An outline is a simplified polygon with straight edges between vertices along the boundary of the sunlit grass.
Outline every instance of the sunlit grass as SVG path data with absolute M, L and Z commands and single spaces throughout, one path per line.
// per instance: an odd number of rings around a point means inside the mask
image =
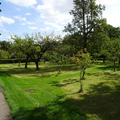
M 24 69 L 24 63 L 19 68 L 17 64 L 0 64 L 0 70 L 5 72 L 0 72 L 0 84 L 5 90 L 5 95 L 8 102 L 11 108 L 12 115 L 13 115 L 15 120 L 41 120 L 56 120 L 111 120 L 119 120 L 119 116 L 120 110 L 116 107 L 120 106 L 119 102 L 114 102 L 120 100 L 120 93 L 119 95 L 120 87 L 120 71 L 114 72 L 113 73 L 112 68 L 106 65 L 92 65 L 87 69 L 86 73 L 85 80 L 82 81 L 83 85 L 83 93 L 78 94 L 80 84 L 79 83 L 79 66 L 73 65 L 63 65 L 61 73 L 58 73 L 58 66 L 49 63 L 43 64 L 45 63 L 40 63 L 40 69 L 36 72 L 34 63 L 30 63 L 28 69 Z

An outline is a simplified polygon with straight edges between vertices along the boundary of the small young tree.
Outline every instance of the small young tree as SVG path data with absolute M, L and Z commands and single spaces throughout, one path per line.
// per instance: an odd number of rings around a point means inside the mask
M 58 65 L 58 73 L 62 73 L 61 72 L 62 65 L 66 63 L 67 59 L 67 57 L 55 51 L 51 51 L 49 54 L 49 58 L 48 56 L 50 62 L 51 62 Z
M 109 42 L 109 49 L 108 47 L 110 55 L 111 56 L 109 56 L 113 63 L 113 69 L 115 73 L 116 69 L 116 61 L 118 61 L 120 54 L 120 39 L 115 39 Z
M 85 78 L 86 70 L 91 62 L 90 55 L 85 48 L 84 50 L 78 51 L 76 57 L 73 57 L 73 59 L 74 63 L 78 64 L 80 67 L 80 88 L 79 93 L 84 91 L 83 90 L 82 80 L 86 79 Z

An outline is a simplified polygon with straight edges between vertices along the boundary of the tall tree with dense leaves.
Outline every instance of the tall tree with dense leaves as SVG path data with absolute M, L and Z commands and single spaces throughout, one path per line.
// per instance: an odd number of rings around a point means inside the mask
M 23 39 L 22 39 L 19 37 L 15 35 L 16 36 L 11 37 L 14 41 L 11 45 L 10 50 L 11 56 L 15 56 L 15 58 L 17 58 L 19 63 L 19 67 L 22 59 L 23 57 L 24 59 L 25 55 L 23 49 Z
M 73 17 L 72 23 L 68 23 L 68 24 L 69 25 L 65 26 L 65 30 L 63 31 L 68 32 L 72 34 L 76 34 L 76 33 L 81 36 L 82 36 L 83 44 L 83 48 L 86 48 L 87 46 L 87 40 L 89 36 L 89 35 L 94 29 L 94 28 L 99 21 L 102 17 L 102 11 L 104 10 L 104 6 L 100 5 L 101 4 L 97 5 L 96 2 L 96 0 L 75 0 L 73 1 L 74 5 L 74 9 L 69 13 L 74 16 Z
M 41 58 L 42 58 L 46 51 L 47 51 L 52 47 L 53 47 L 55 42 L 54 41 L 54 37 L 51 35 L 42 36 L 40 33 L 36 33 L 33 37 L 35 42 L 35 50 L 33 56 L 35 60 L 36 68 L 37 71 L 39 68 L 39 62 Z
M 2 12 L 2 10 L 0 8 L 0 12 Z M 1 6 L 1 1 L 0 4 Z M 1 32 L 0 34 L 1 36 Z

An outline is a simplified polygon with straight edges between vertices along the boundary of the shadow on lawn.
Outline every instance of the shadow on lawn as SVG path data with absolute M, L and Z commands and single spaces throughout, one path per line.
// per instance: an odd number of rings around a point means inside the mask
M 104 75 L 105 75 L 105 79 L 110 80 L 120 80 L 120 74 L 114 73 L 113 74 L 109 72 L 105 72 Z
M 98 69 L 103 70 L 112 70 L 113 72 L 113 65 L 107 65 L 105 66 L 97 67 Z M 120 66 L 118 65 L 116 65 L 116 70 L 120 70 Z M 104 65 L 105 65 L 105 64 L 104 63 Z
M 63 87 L 61 86 L 66 86 L 70 84 L 75 84 L 73 83 L 79 82 L 79 79 L 66 79 L 68 80 L 64 80 L 61 84 L 59 81 L 54 81 L 50 83 L 52 86 Z
M 40 67 L 39 70 L 35 71 L 37 70 L 34 68 L 30 68 L 26 69 L 22 68 L 17 68 L 7 69 L 6 72 L 8 72 L 10 74 L 30 74 L 30 73 L 32 74 L 45 73 L 51 72 L 55 72 L 59 70 L 59 66 L 52 66 L 48 67 L 47 66 L 43 67 Z M 63 71 L 75 71 L 79 69 L 76 65 L 70 65 L 68 66 L 62 66 L 61 69 Z
M 65 99 L 64 96 L 58 97 L 54 102 L 42 107 L 31 110 L 23 109 L 25 108 L 20 108 L 17 113 L 14 114 L 14 120 L 88 120 L 90 114 L 91 116 L 91 120 L 120 120 L 120 85 L 113 83 L 115 87 L 114 89 L 113 89 L 105 83 L 101 83 L 97 85 L 93 85 L 90 87 L 90 91 L 86 94 L 75 94 L 79 96 L 78 99 L 74 99 L 74 96 Z
M 95 73 L 87 73 L 88 76 L 97 76 L 95 77 L 103 76 L 105 80 L 120 80 L 120 74 L 116 73 L 112 72 L 114 73 L 110 72 L 97 72 Z

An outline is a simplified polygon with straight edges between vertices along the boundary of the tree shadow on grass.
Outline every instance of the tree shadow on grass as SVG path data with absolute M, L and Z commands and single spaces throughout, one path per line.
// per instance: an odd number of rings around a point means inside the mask
M 97 67 L 98 69 L 103 70 L 112 70 L 113 72 L 114 67 L 113 69 L 113 65 L 107 65 L 105 66 Z M 120 70 L 120 66 L 118 65 L 116 65 L 116 70 Z
M 98 116 L 99 119 L 104 120 L 120 120 L 120 108 L 119 110 L 120 106 L 120 85 L 115 85 L 115 88 L 113 89 L 109 86 L 104 83 L 101 83 L 97 85 L 92 85 L 90 88 L 90 90 L 88 94 L 82 95 L 83 100 L 82 98 L 81 100 L 79 99 L 74 100 L 76 99 L 72 99 L 74 98 L 68 100 L 68 102 L 72 103 L 73 106 L 77 108 L 75 109 L 80 113 L 84 114 L 85 115 L 89 114 Z M 97 118 L 96 120 L 98 120 Z
M 45 106 L 44 106 L 30 110 L 28 110 L 24 108 L 20 108 L 13 116 L 14 120 L 86 120 L 84 116 L 83 118 L 83 115 L 78 113 L 75 113 L 73 108 L 71 108 L 69 107 L 68 109 L 68 104 L 65 103 L 64 105 L 64 96 L 59 96 L 55 101 Z
M 105 83 L 101 83 L 97 85 L 91 85 L 90 90 L 88 93 L 84 94 L 75 94 L 79 96 L 78 97 L 76 100 L 74 96 L 64 99 L 64 96 L 59 97 L 53 102 L 45 106 L 39 108 L 31 109 L 33 110 L 28 110 L 24 108 L 21 108 L 13 115 L 15 119 L 13 120 L 89 120 L 87 119 L 91 118 L 91 120 L 120 120 L 120 85 L 114 84 L 114 89 L 109 86 Z
M 40 74 L 44 73 L 55 72 L 59 70 L 59 66 L 49 66 L 51 67 L 44 66 L 46 67 L 40 67 L 39 70 L 35 71 L 37 70 L 34 68 L 27 68 L 29 69 L 21 68 L 14 68 L 6 69 L 5 71 L 10 74 L 37 74 L 42 73 Z M 63 66 L 61 67 L 61 71 L 75 71 L 79 69 L 76 65 L 66 65 L 68 66 Z
M 99 77 L 103 76 L 105 80 L 120 80 L 120 74 L 116 73 L 108 72 L 97 72 L 95 73 L 87 73 L 88 76 L 94 76 Z
M 113 68 L 114 67 L 109 65 L 108 67 L 107 65 L 105 66 L 97 67 L 97 69 L 104 70 L 112 70 Z
M 110 80 L 120 80 L 120 74 L 114 73 L 113 74 L 109 72 L 104 72 L 104 75 L 105 79 Z
M 73 84 L 79 82 L 79 80 L 77 79 L 66 79 L 68 80 L 63 80 L 61 84 L 59 81 L 54 81 L 50 83 L 53 87 L 54 86 L 61 87 L 66 86 L 70 84 Z

